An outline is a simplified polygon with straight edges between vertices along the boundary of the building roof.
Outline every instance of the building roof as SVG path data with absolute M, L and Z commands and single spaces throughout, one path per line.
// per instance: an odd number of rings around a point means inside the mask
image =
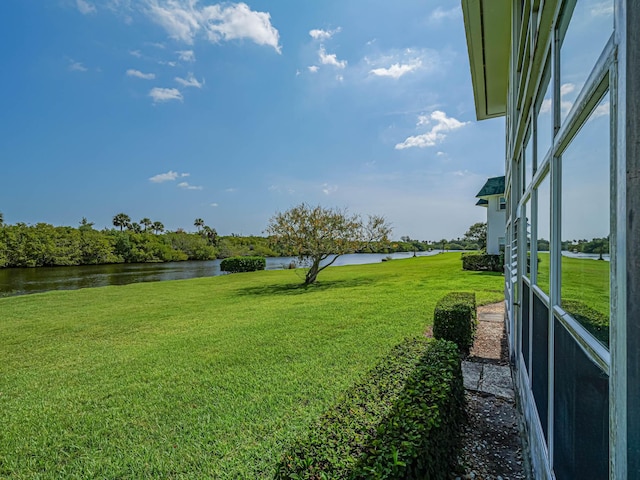
M 504 195 L 505 189 L 505 176 L 501 176 L 497 177 L 493 177 L 488 179 L 482 188 L 475 197 L 479 198 L 497 195 Z
M 479 199 L 477 203 L 474 205 L 478 206 L 482 206 L 487 207 L 489 202 L 485 199 Z
M 509 0 L 462 0 L 462 6 L 469 58 L 476 110 L 476 115 L 478 120 L 503 116 L 506 112 L 508 85 L 508 75 L 511 40 L 511 6 L 513 2 Z

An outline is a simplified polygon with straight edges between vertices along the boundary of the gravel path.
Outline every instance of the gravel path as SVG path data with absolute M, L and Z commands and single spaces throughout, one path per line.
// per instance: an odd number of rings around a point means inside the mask
M 458 461 L 458 468 L 449 476 L 453 479 L 472 479 L 495 480 L 528 479 L 526 464 L 523 454 L 523 440 L 519 430 L 519 414 L 513 401 L 488 394 L 466 390 L 468 422 L 462 433 L 462 449 Z M 477 337 L 468 360 L 472 362 L 508 365 L 508 359 L 503 318 L 505 304 L 501 303 L 479 307 L 478 312 L 479 323 Z

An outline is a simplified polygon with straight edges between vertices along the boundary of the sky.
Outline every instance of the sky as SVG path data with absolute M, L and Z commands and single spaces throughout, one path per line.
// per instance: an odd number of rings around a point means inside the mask
M 114 214 L 125 212 L 135 221 L 147 217 L 163 223 L 167 229 L 194 231 L 193 220 L 200 218 L 223 235 L 262 235 L 272 215 L 301 203 L 348 209 L 352 213 L 384 215 L 393 227 L 394 235 L 429 241 L 462 236 L 471 224 L 486 220 L 486 210 L 475 206 L 475 196 L 488 177 L 504 174 L 504 118 L 476 122 L 462 14 L 458 1 L 405 0 L 398 2 L 371 0 L 283 1 L 250 0 L 246 3 L 216 3 L 206 0 L 4 0 L 0 8 L 1 65 L 0 86 L 0 208 L 6 223 L 46 223 L 76 226 L 84 216 L 98 228 L 111 227 Z

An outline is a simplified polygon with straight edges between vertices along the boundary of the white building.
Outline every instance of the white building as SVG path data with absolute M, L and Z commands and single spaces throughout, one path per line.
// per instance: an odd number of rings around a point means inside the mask
M 505 178 L 504 176 L 489 178 L 482 188 L 475 197 L 479 199 L 476 205 L 487 208 L 487 239 L 486 250 L 488 254 L 498 254 L 505 248 L 505 242 L 506 200 L 504 196 Z
M 506 213 L 505 294 L 510 351 L 537 479 L 640 479 L 640 0 L 462 0 L 477 119 L 506 117 L 505 182 Z M 587 258 L 572 258 L 563 251 L 563 245 L 589 245 L 599 241 L 611 262 Z

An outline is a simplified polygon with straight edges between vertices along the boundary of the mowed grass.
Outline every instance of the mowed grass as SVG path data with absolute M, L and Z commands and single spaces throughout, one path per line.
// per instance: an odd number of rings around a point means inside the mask
M 610 268 L 610 261 L 600 261 L 589 258 L 576 258 L 561 256 L 561 296 L 563 301 L 578 301 L 597 311 L 605 317 L 609 317 L 610 295 L 610 286 L 609 282 Z M 549 294 L 549 254 L 544 252 L 538 254 L 540 259 L 538 266 L 538 284 L 545 293 Z
M 503 298 L 503 276 L 494 273 L 462 271 L 458 252 L 368 265 L 329 268 L 319 276 L 319 284 L 304 290 L 295 271 L 268 271 L 189 280 L 57 292 L 0 299 L 0 478 L 270 478 L 283 448 L 342 393 L 405 336 L 421 334 L 431 322 L 436 301 L 450 290 L 476 291 L 478 303 L 496 302 Z

